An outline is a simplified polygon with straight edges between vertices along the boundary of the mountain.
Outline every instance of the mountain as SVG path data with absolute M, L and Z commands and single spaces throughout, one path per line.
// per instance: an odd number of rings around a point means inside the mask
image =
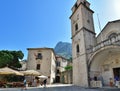
M 68 59 L 71 57 L 72 57 L 72 44 L 67 42 L 58 42 L 55 47 L 54 50 L 56 54 L 64 57 Z

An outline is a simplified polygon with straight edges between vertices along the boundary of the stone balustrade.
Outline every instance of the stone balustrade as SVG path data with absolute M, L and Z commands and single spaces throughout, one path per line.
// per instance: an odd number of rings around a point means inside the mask
M 111 45 L 119 45 L 120 47 L 120 34 L 115 37 L 113 37 L 109 39 L 103 41 L 91 49 L 91 52 L 94 52 L 103 47 Z
M 90 81 L 90 86 L 92 87 L 96 87 L 94 88 L 98 87 L 102 87 L 102 82 L 100 81 Z
M 99 88 L 103 87 L 102 82 L 100 81 L 90 81 L 90 86 L 94 88 Z M 120 88 L 120 81 L 118 81 L 118 83 L 117 87 Z M 112 87 L 114 87 L 113 85 Z

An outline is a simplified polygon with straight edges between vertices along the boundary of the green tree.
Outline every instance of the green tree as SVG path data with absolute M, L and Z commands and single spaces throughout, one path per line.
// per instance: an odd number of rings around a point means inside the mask
M 72 57 L 71 57 L 67 60 L 70 62 L 72 62 Z
M 70 79 L 68 78 L 70 73 L 71 73 L 72 69 L 72 67 L 73 66 L 69 65 L 65 67 L 67 78 L 67 82 L 68 84 Z
M 3 67 L 7 65 L 7 64 L 11 64 L 10 63 L 13 58 L 13 56 L 7 51 L 0 51 L 0 67 Z
M 67 70 L 72 70 L 72 66 L 69 66 L 69 65 L 65 67 L 65 70 L 69 71 Z
M 13 51 L 4 50 L 0 51 L 0 67 L 4 67 L 8 65 L 14 67 L 20 68 L 21 66 L 20 62 L 18 61 L 21 59 L 23 59 L 24 55 L 22 52 L 23 51 Z

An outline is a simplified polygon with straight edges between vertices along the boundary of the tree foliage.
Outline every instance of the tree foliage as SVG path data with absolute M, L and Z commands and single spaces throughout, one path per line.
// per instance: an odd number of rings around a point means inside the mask
M 23 51 L 13 51 L 3 50 L 1 51 L 0 52 L 0 68 L 3 67 L 8 66 L 6 65 L 19 68 L 21 67 L 20 61 L 19 63 L 19 59 L 23 59 L 24 55 L 22 52 Z
M 72 57 L 71 57 L 67 60 L 70 62 L 72 62 Z
M 72 70 L 72 66 L 67 66 L 66 65 L 65 70 Z

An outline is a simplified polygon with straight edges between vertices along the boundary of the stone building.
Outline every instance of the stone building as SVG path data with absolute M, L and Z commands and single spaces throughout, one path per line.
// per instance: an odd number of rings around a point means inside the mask
M 56 83 L 67 83 L 66 80 L 67 79 L 65 74 L 63 73 L 66 71 L 65 68 L 68 64 L 68 60 L 65 58 L 61 56 L 57 55 L 56 56 Z
M 99 76 L 103 77 L 103 82 L 105 86 L 108 85 L 109 85 L 109 80 L 110 78 L 114 79 L 115 76 L 119 76 L 120 78 L 120 20 L 117 20 L 109 22 L 106 25 L 97 37 L 94 29 L 93 16 L 94 11 L 90 9 L 90 4 L 88 1 L 84 0 L 77 0 L 77 1 L 72 8 L 72 14 L 70 17 L 71 21 L 72 43 L 72 50 L 73 68 L 73 84 L 76 85 L 80 86 L 87 87 L 90 85 L 90 79 L 94 78 L 94 76 L 100 77 Z
M 28 53 L 27 66 L 27 70 L 32 70 L 30 69 L 35 70 L 39 72 L 40 72 L 41 75 L 44 75 L 48 77 L 47 81 L 49 85 L 50 84 L 53 83 L 55 81 L 56 69 L 56 61 L 55 63 L 56 59 L 55 54 L 53 49 L 51 48 L 28 48 L 27 51 L 28 49 Z
M 18 69 L 21 70 L 26 70 L 26 64 L 27 66 L 26 61 L 27 60 L 22 60 L 24 61 L 20 61 L 20 63 L 22 67 Z

